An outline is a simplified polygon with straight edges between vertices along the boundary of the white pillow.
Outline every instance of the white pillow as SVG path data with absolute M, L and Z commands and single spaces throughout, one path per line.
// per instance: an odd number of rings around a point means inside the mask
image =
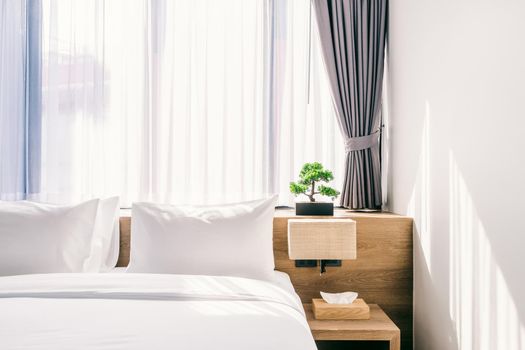
M 274 268 L 273 241 L 273 221 L 276 196 L 269 199 L 217 206 L 177 206 L 148 203 L 134 203 L 132 209 L 130 263 L 126 272 L 164 273 L 234 276 L 261 279 L 271 278 Z
M 60 206 L 26 201 L 14 202 L 0 202 L 0 275 L 11 275 L 37 273 L 68 272 L 83 272 L 91 253 L 94 225 L 100 200 L 96 199 L 75 205 Z
M 86 263 L 85 268 L 85 272 L 103 272 L 108 271 L 115 267 L 118 258 L 120 241 L 119 222 L 119 197 L 113 197 L 105 199 L 100 199 L 95 223 L 90 257 Z

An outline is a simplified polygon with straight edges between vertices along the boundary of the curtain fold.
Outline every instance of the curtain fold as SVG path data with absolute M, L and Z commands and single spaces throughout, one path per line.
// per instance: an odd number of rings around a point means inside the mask
M 381 102 L 387 22 L 387 0 L 312 0 L 315 11 L 325 65 L 329 78 L 333 102 L 341 132 L 344 138 L 346 157 L 344 182 L 340 199 L 341 205 L 353 209 L 380 209 L 382 204 L 381 185 L 381 165 L 379 139 L 381 131 Z
M 26 39 L 25 4 L 21 1 L 1 1 L 0 6 L 0 200 L 13 200 L 24 199 L 26 191 L 25 184 L 25 174 L 26 170 L 25 163 L 25 130 L 26 126 L 25 119 L 25 45 Z
M 274 45 L 272 92 L 275 97 L 271 104 L 275 126 L 274 135 L 275 154 L 274 152 L 275 166 L 272 175 L 276 185 L 275 190 L 280 196 L 281 204 L 293 205 L 294 200 L 303 201 L 309 199 L 302 196 L 297 198 L 289 192 L 289 183 L 296 180 L 304 163 L 309 162 L 320 162 L 334 173 L 334 181 L 329 185 L 339 189 L 343 182 L 344 143 L 339 132 L 331 99 L 329 83 L 323 65 L 320 44 L 315 26 L 311 26 L 311 8 L 310 1 L 280 0 L 274 2 L 273 17 L 274 21 L 272 41 Z M 318 198 L 322 200 L 331 201 L 331 198 Z
M 41 123 L 42 101 L 42 40 L 41 36 L 42 32 L 41 28 L 42 20 L 42 0 L 26 0 L 26 24 L 27 36 L 26 40 L 25 99 L 26 145 L 25 153 L 26 171 L 25 178 L 26 190 L 26 198 L 40 192 L 41 156 Z

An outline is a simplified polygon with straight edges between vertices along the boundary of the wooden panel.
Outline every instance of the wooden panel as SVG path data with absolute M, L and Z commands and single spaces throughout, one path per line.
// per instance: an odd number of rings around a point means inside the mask
M 401 343 L 403 349 L 412 349 L 412 320 L 413 316 L 412 305 L 413 279 L 412 234 L 412 219 L 389 213 L 336 211 L 335 218 L 350 218 L 357 222 L 357 260 L 343 260 L 341 267 L 327 267 L 324 275 L 319 275 L 319 268 L 296 268 L 294 262 L 288 258 L 288 237 L 287 233 L 288 219 L 334 218 L 328 217 L 295 216 L 292 210 L 277 210 L 274 219 L 274 252 L 276 269 L 285 272 L 289 275 L 298 294 L 304 303 L 311 303 L 312 298 L 319 298 L 319 291 L 334 292 L 354 291 L 369 304 L 379 304 L 398 326 L 401 330 Z M 121 250 L 117 266 L 127 266 L 129 261 L 130 225 L 130 217 L 121 217 Z
M 130 254 L 130 244 L 131 236 L 130 238 L 131 224 L 131 217 L 120 217 L 120 249 L 117 264 L 118 267 L 125 267 L 129 264 Z
M 312 268 L 296 268 L 294 262 L 288 259 L 287 248 L 287 220 L 291 218 L 298 219 L 291 211 L 278 211 L 274 220 L 274 250 L 276 265 L 276 269 L 288 273 L 297 292 L 304 303 L 310 303 L 312 299 L 319 297 L 319 291 L 335 292 L 356 291 L 367 303 L 379 304 L 383 309 L 401 329 L 401 343 L 403 349 L 412 349 L 412 307 L 413 273 L 412 236 L 412 219 L 410 218 L 388 213 L 373 213 L 341 211 L 336 211 L 336 217 L 352 218 L 357 224 L 357 260 L 343 260 L 341 267 L 327 267 L 324 275 L 319 275 L 319 270 Z

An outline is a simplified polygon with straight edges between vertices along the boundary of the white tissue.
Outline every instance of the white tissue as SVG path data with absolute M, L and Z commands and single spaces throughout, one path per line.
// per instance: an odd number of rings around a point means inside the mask
M 332 293 L 321 292 L 320 293 L 324 301 L 325 301 L 329 304 L 350 304 L 357 298 L 358 294 L 358 293 L 354 292 Z

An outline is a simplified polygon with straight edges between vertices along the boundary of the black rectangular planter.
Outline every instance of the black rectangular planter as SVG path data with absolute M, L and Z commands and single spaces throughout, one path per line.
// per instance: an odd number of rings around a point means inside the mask
M 333 203 L 321 202 L 296 202 L 296 215 L 322 216 L 333 216 L 334 211 L 334 207 Z

